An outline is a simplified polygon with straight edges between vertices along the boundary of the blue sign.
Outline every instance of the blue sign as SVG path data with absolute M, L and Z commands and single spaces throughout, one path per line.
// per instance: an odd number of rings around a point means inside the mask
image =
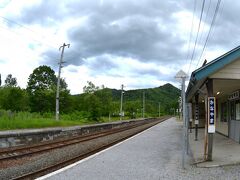
M 215 117 L 215 98 L 213 97 L 209 97 L 209 125 L 214 125 Z

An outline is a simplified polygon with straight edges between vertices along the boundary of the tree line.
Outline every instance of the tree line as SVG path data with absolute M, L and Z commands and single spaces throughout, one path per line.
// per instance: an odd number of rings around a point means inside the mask
M 27 85 L 26 89 L 20 88 L 17 83 L 17 78 L 12 76 L 12 74 L 7 75 L 4 86 L 2 85 L 1 76 L 0 79 L 0 109 L 9 110 L 13 112 L 25 111 L 34 112 L 38 112 L 42 114 L 46 113 L 50 113 L 54 114 L 56 105 L 55 106 L 56 98 L 57 78 L 53 69 L 48 66 L 44 65 L 33 70 L 33 71 L 29 76 Z M 112 104 L 111 91 L 103 86 L 100 88 L 96 86 L 91 82 L 88 82 L 86 86 L 83 88 L 84 94 L 80 96 L 78 95 L 70 95 L 70 92 L 64 79 L 60 79 L 60 113 L 70 113 L 78 111 L 82 112 L 83 115 L 89 119 L 94 120 L 99 120 L 100 117 L 104 116 L 108 116 L 112 108 Z
M 0 109 L 7 110 L 14 112 L 24 111 L 33 112 L 37 112 L 41 114 L 48 113 L 54 115 L 56 104 L 56 98 L 57 78 L 53 69 L 46 65 L 42 65 L 33 70 L 33 71 L 29 76 L 26 89 L 20 88 L 17 83 L 17 78 L 12 76 L 11 74 L 7 75 L 3 86 L 0 75 Z M 67 85 L 64 79 L 60 79 L 60 114 L 67 114 L 76 113 L 87 119 L 97 121 L 104 117 L 114 116 L 119 117 L 120 97 L 120 91 L 107 88 L 102 85 L 101 87 L 95 86 L 92 82 L 88 81 L 86 86 L 83 87 L 83 94 L 77 95 L 71 95 Z M 135 118 L 141 116 L 142 110 L 142 101 L 140 96 L 137 100 L 134 96 L 135 99 L 124 100 L 124 109 L 125 115 L 131 118 Z M 145 108 L 150 116 L 158 116 L 158 104 L 155 102 L 148 101 Z M 173 105 L 165 105 L 165 109 L 161 108 L 163 113 L 168 112 Z M 133 98 L 134 93 L 130 94 Z M 176 102 L 173 106 L 177 106 Z

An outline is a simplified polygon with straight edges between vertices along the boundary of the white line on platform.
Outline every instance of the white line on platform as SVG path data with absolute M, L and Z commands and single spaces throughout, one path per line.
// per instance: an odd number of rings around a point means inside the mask
M 75 166 L 82 163 L 99 155 L 113 148 L 118 146 L 123 143 L 136 137 L 150 130 L 156 126 L 155 124 L 154 126 L 143 131 L 129 138 L 114 145 L 101 151 L 99 151 L 99 152 L 92 155 L 79 161 L 65 167 L 53 172 L 38 178 L 35 180 L 43 180 L 57 174 L 62 172 Z M 159 124 L 158 122 L 157 126 Z

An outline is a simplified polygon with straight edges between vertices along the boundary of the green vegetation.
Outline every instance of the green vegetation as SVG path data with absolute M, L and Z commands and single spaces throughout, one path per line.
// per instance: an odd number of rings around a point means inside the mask
M 61 86 L 60 93 L 60 121 L 55 121 L 55 105 L 57 78 L 53 70 L 47 66 L 40 66 L 32 71 L 34 72 L 28 77 L 28 84 L 26 89 L 23 89 L 17 86 L 17 79 L 10 74 L 7 77 L 3 86 L 1 86 L 1 75 L 0 78 L 0 129 L 38 128 L 43 127 L 68 126 L 87 124 L 101 122 L 105 122 L 119 120 L 119 114 L 121 90 L 105 88 L 104 86 L 99 87 L 90 82 L 83 88 L 84 93 L 77 95 L 70 95 L 66 82 L 62 78 L 60 82 Z M 142 117 L 142 109 L 143 105 L 142 101 L 143 97 L 143 91 L 145 94 L 145 117 L 157 117 L 159 112 L 159 103 L 161 103 L 161 115 L 173 114 L 175 109 L 179 108 L 177 100 L 180 95 L 180 90 L 170 84 L 166 84 L 156 88 L 146 89 L 130 90 L 124 92 L 123 103 L 123 110 L 125 115 L 123 119 L 138 118 Z

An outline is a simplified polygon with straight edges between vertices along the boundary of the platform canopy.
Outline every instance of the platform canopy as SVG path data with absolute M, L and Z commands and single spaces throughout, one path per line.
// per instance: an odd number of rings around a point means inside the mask
M 205 83 L 207 79 L 215 79 L 215 83 L 213 84 L 216 84 L 215 89 L 218 87 L 220 90 L 220 88 L 225 89 L 225 92 L 228 91 L 235 89 L 234 84 L 239 80 L 240 83 L 240 46 L 239 46 L 212 61 L 208 63 L 196 70 L 192 72 L 186 94 L 187 101 L 190 101 L 195 94 L 202 88 Z M 231 83 L 231 80 L 235 80 L 235 83 Z

